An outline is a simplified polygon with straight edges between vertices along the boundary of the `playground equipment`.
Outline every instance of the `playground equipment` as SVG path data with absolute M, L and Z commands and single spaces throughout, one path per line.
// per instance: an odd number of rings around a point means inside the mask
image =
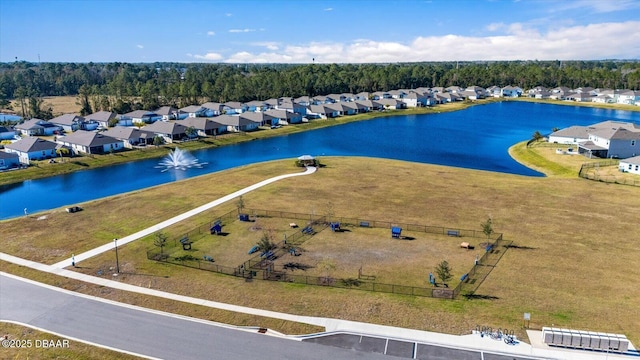
M 239 214 L 239 220 L 245 222 L 249 222 L 250 220 L 249 218 L 249 214 Z
M 331 222 L 330 225 L 332 231 L 334 232 L 339 231 L 341 230 L 339 222 Z
M 216 223 L 213 227 L 210 228 L 210 232 L 211 234 L 220 235 L 222 231 L 222 226 L 220 223 Z
M 248 252 L 248 254 L 252 254 L 258 251 L 259 250 L 259 246 L 256 245 L 252 247 Z
M 401 235 L 402 228 L 398 227 L 392 227 L 391 230 L 392 234 L 392 238 L 397 238 L 399 239 Z

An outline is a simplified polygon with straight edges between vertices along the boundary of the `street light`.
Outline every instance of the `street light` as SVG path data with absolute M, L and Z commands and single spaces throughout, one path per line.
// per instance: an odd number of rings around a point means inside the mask
M 114 241 L 116 257 L 116 268 L 118 275 L 119 273 L 119 264 L 118 251 L 117 242 L 117 238 L 115 238 Z

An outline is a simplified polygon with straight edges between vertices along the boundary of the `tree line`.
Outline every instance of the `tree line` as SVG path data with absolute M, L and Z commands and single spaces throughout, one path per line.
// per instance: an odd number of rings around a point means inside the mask
M 182 107 L 208 101 L 220 102 L 261 100 L 286 96 L 311 96 L 338 93 L 374 92 L 401 88 L 467 86 L 475 85 L 483 87 L 512 85 L 527 89 L 540 85 L 549 88 L 564 86 L 571 88 L 585 87 L 640 90 L 640 61 L 515 61 L 493 62 L 435 62 L 378 64 L 246 64 L 160 63 L 34 63 L 26 62 L 0 63 L 0 108 L 6 107 L 12 99 L 19 99 L 20 109 L 13 110 L 36 117 L 46 118 L 51 115 L 39 107 L 43 96 L 77 96 L 83 114 L 101 110 L 123 113 L 137 109 L 153 109 L 165 105 Z

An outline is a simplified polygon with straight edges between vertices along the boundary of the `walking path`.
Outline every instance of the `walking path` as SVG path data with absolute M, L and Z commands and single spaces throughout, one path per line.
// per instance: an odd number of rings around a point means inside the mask
M 0 252 L 0 260 L 37 270 L 101 286 L 219 309 L 284 320 L 309 324 L 324 327 L 327 333 L 351 333 L 393 339 L 404 339 L 439 346 L 477 351 L 488 351 L 495 354 L 523 356 L 528 359 L 568 359 L 597 360 L 605 358 L 605 354 L 566 350 L 549 347 L 539 341 L 532 341 L 536 346 L 524 343 L 513 346 L 474 334 L 460 336 L 358 322 L 337 319 L 296 315 L 229 304 L 176 294 L 79 273 L 64 268 L 72 265 L 72 258 L 50 265 L 39 263 Z M 235 192 L 177 216 L 118 240 L 120 246 L 131 242 L 244 194 L 248 192 L 282 179 L 311 174 L 316 171 L 316 167 L 308 167 L 305 172 L 283 175 L 271 178 Z M 75 256 L 76 263 L 115 248 L 115 243 L 110 243 Z M 309 339 L 322 333 L 308 336 L 285 336 L 296 340 Z M 629 356 L 606 354 L 610 358 L 628 359 Z M 530 336 L 538 336 L 537 332 L 530 332 Z M 279 335 L 272 331 L 272 335 Z
M 288 178 L 293 177 L 308 175 L 315 173 L 317 169 L 316 167 L 308 166 L 304 172 L 282 175 L 270 178 L 242 189 L 218 199 L 159 223 L 130 235 L 117 239 L 117 245 L 124 245 L 153 233 L 207 210 L 254 190 L 277 181 Z M 76 264 L 82 261 L 105 252 L 112 250 L 116 245 L 114 241 L 80 254 L 74 255 L 75 262 Z M 52 265 L 53 267 L 62 268 L 72 266 L 72 258 L 69 258 Z

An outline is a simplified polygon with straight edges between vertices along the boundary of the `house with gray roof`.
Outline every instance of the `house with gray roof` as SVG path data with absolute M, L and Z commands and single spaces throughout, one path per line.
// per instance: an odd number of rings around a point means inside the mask
M 275 105 L 268 104 L 268 103 L 264 101 L 263 101 L 256 100 L 245 103 L 247 107 L 247 111 L 253 112 L 257 112 L 266 111 L 266 110 L 274 107 Z M 276 105 L 278 103 L 277 99 L 276 101 Z
M 63 129 L 61 126 L 53 124 L 47 121 L 40 119 L 31 119 L 26 121 L 21 124 L 16 125 L 14 128 L 19 131 L 22 135 L 27 136 L 50 136 L 55 134 L 62 133 Z
M 20 166 L 20 162 L 18 154 L 2 151 L 0 151 L 0 171 L 9 169 L 14 168 Z
M 54 118 L 48 121 L 51 123 L 62 127 L 64 131 L 68 132 L 72 132 L 78 130 L 82 128 L 82 124 L 86 119 L 76 114 L 64 114 Z M 97 122 L 96 127 L 97 129 Z
M 154 111 L 155 114 L 162 116 L 161 120 L 165 121 L 174 120 L 180 120 L 185 118 L 190 115 L 181 109 L 179 109 L 169 106 L 162 106 Z
M 187 117 L 202 117 L 206 116 L 206 110 L 208 110 L 200 105 L 191 105 L 181 108 L 180 107 L 180 111 L 187 114 L 186 118 Z
M 355 103 L 360 106 L 364 106 L 364 112 L 376 111 L 383 110 L 384 106 L 375 100 L 370 100 L 366 99 L 364 100 L 356 100 Z
M 204 114 L 205 117 L 210 117 L 217 116 L 221 115 L 222 111 L 223 111 L 224 105 L 219 103 L 213 102 L 208 102 L 201 105 L 201 107 L 205 109 Z
M 125 126 L 133 126 L 131 119 L 125 117 L 124 119 L 114 112 L 104 111 L 98 111 L 83 117 L 88 121 L 93 121 L 97 122 L 99 127 L 105 128 L 109 127 L 112 122 L 115 122 L 116 117 L 118 120 L 116 125 Z
M 112 137 L 116 139 L 121 140 L 126 148 L 132 148 L 136 146 L 141 146 L 152 145 L 154 140 L 155 134 L 151 132 L 139 129 L 136 127 L 132 127 L 117 126 L 110 128 L 106 131 L 102 132 L 103 135 Z
M 225 114 L 219 116 L 215 118 L 215 121 L 227 127 L 227 131 L 232 132 L 241 132 L 252 131 L 258 129 L 258 123 L 253 121 L 246 118 L 241 117 L 237 115 L 229 115 Z
M 383 105 L 385 109 L 405 109 L 407 108 L 407 104 L 400 100 L 391 98 L 382 98 L 384 99 L 375 100 L 379 103 Z
M 640 175 L 640 155 L 638 156 L 637 156 L 621 160 L 620 159 L 619 166 L 619 170 L 623 172 L 634 173 L 632 174 Z
M 307 117 L 314 119 L 321 119 L 334 118 L 340 116 L 340 112 L 338 110 L 331 108 L 327 106 L 329 104 L 313 105 L 314 104 L 307 106 Z
M 280 110 L 285 110 L 299 114 L 302 116 L 306 116 L 306 109 L 307 111 L 306 105 L 297 102 L 292 100 L 293 101 L 284 101 L 278 104 L 275 108 L 275 109 Z
M 153 123 L 145 126 L 141 128 L 141 129 L 155 134 L 163 138 L 164 142 L 169 143 L 187 138 L 186 131 L 187 127 L 181 123 L 173 122 L 157 121 Z
M 31 160 L 44 160 L 53 158 L 57 156 L 56 152 L 57 146 L 57 143 L 36 137 L 27 137 L 13 143 L 5 145 L 5 152 L 17 154 L 19 158 L 19 162 L 23 164 L 29 165 Z
M 150 111 L 142 110 L 137 110 L 121 115 L 120 118 L 124 121 L 130 120 L 131 123 L 136 124 L 136 123 L 140 124 L 144 123 L 145 124 L 150 124 L 162 119 L 162 116 Z
M 619 158 L 623 159 L 640 155 L 640 126 L 633 123 L 609 120 L 588 126 L 574 126 L 554 132 L 549 137 L 549 142 L 555 143 L 572 144 L 578 145 L 578 152 L 588 157 L 613 158 Z
M 275 125 L 284 125 L 300 123 L 302 122 L 302 115 L 298 113 L 295 113 L 291 111 L 274 109 L 271 109 L 264 112 L 273 118 L 272 122 L 272 126 Z
M 504 97 L 520 97 L 523 93 L 523 89 L 519 87 L 515 86 L 506 86 L 501 89 L 501 96 Z
M 218 135 L 227 132 L 227 126 L 220 123 L 216 121 L 217 117 L 213 119 L 201 117 L 189 117 L 180 122 L 180 123 L 188 128 L 192 127 L 197 130 L 198 136 Z
M 123 141 L 104 134 L 82 130 L 79 130 L 71 134 L 64 136 L 58 137 L 56 141 L 57 143 L 68 147 L 76 154 L 103 154 L 124 150 L 124 145 Z
M 272 125 L 273 117 L 264 112 L 244 112 L 238 116 L 240 116 L 240 117 L 254 122 L 258 124 L 258 126 Z
M 235 114 L 240 114 L 244 112 L 248 109 L 246 105 L 242 103 L 235 101 L 224 102 L 224 109 L 225 113 L 230 115 Z

